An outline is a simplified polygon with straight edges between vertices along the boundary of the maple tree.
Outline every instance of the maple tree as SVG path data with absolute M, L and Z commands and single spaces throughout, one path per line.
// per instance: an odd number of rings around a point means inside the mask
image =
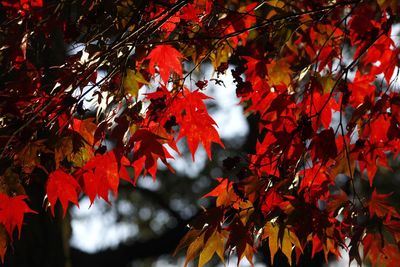
M 399 23 L 399 6 L 396 0 L 319 1 L 315 0 L 291 1 L 278 0 L 264 1 L 173 1 L 80 1 L 71 3 L 35 0 L 1 0 L 1 68 L 0 81 L 2 85 L 0 108 L 1 175 L 0 180 L 0 255 L 3 260 L 17 227 L 19 237 L 25 215 L 40 212 L 29 207 L 28 187 L 40 185 L 46 193 L 42 209 L 48 209 L 53 216 L 59 202 L 65 216 L 69 205 L 79 205 L 78 198 L 84 194 L 93 202 L 100 197 L 109 203 L 109 192 L 117 197 L 120 179 L 135 185 L 140 177 L 149 174 L 156 180 L 158 163 L 163 163 L 171 171 L 172 150 L 179 155 L 178 141 L 184 138 L 194 161 L 199 144 L 203 146 L 209 158 L 213 157 L 212 144 L 224 148 L 215 122 L 208 112 L 205 101 L 212 100 L 203 92 L 212 78 L 217 84 L 231 65 L 237 95 L 247 114 L 257 117 L 257 130 L 253 149 L 244 155 L 223 159 L 223 165 L 229 176 L 216 178 L 217 187 L 203 197 L 216 199 L 214 207 L 209 207 L 193 221 L 177 249 L 187 248 L 185 265 L 197 257 L 199 266 L 207 264 L 215 254 L 222 262 L 234 250 L 239 262 L 245 257 L 252 264 L 254 253 L 266 243 L 272 264 L 279 250 L 290 264 L 296 264 L 307 248 L 311 248 L 311 257 L 322 251 L 326 260 L 330 254 L 339 257 L 343 248 L 360 265 L 363 260 L 359 251 L 363 249 L 363 257 L 374 265 L 390 266 L 399 260 L 400 216 L 391 199 L 394 195 L 376 188 L 380 168 L 390 169 L 398 159 L 400 147 L 400 98 L 398 80 L 400 50 L 394 27 Z M 211 62 L 217 76 L 193 81 L 193 74 L 206 62 Z M 347 179 L 348 186 L 340 186 L 337 177 Z M 365 182 L 369 189 L 365 190 L 359 185 Z M 59 56 L 49 60 L 47 53 Z

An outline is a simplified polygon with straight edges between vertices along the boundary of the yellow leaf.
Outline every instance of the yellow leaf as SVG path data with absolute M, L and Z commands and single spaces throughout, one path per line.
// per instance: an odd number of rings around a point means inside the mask
M 189 246 L 186 255 L 186 260 L 184 266 L 186 267 L 188 263 L 194 259 L 196 257 L 197 257 L 203 248 L 204 244 L 204 233 L 206 232 L 203 232 L 200 236 L 195 239 Z
M 94 155 L 94 153 L 92 147 L 87 144 L 86 144 L 82 147 L 81 147 L 79 151 L 71 156 L 71 160 L 74 164 L 75 166 L 79 167 L 83 167 L 89 159 L 91 159 Z
M 285 229 L 283 236 L 281 240 L 281 250 L 286 257 L 287 257 L 289 264 L 290 265 L 292 265 L 291 259 L 292 249 L 292 244 L 290 241 L 289 234 L 287 229 Z
M 224 264 L 225 261 L 224 258 L 224 240 L 225 238 L 223 234 L 218 232 L 217 233 L 219 240 L 218 242 L 220 242 L 217 247 L 216 249 L 216 253 Z
M 267 4 L 273 7 L 281 9 L 285 6 L 285 2 L 278 0 L 271 0 L 267 1 Z
M 239 208 L 240 210 L 239 215 L 241 222 L 242 220 L 243 225 L 246 225 L 247 221 L 254 211 L 253 205 L 252 202 L 248 201 L 240 201 L 239 204 Z
M 129 128 L 130 134 L 133 135 L 137 130 L 139 128 L 137 124 L 133 123 L 132 123 Z
M 216 207 L 222 206 L 226 204 L 230 203 L 227 191 L 223 191 L 217 198 L 216 203 Z
M 74 119 L 73 125 L 72 126 L 73 130 L 79 133 L 88 144 L 93 145 L 94 139 L 94 133 L 97 128 L 97 123 L 96 125 L 93 121 L 93 119 L 86 119 L 84 120 Z
M 15 193 L 18 195 L 26 194 L 25 190 L 22 184 L 21 183 L 20 176 L 18 173 L 14 172 L 14 168 L 10 167 L 5 170 L 5 171 L 1 177 L 0 175 L 0 192 L 6 194 Z
M 64 137 L 66 138 L 62 138 L 56 145 L 55 150 L 55 159 L 56 169 L 60 168 L 59 167 L 59 162 L 60 162 L 66 158 L 69 160 L 71 159 L 71 155 L 73 151 L 73 143 L 71 138 L 69 137 Z
M 278 225 L 274 225 L 270 222 L 269 222 L 265 225 L 264 229 L 263 238 L 264 239 L 268 237 L 269 241 L 269 245 L 271 260 L 272 265 L 273 263 L 274 257 L 278 250 L 278 237 L 279 227 Z
M 276 15 L 278 14 L 276 10 L 274 9 L 272 9 L 267 13 L 266 18 L 266 19 L 270 19 Z
M 201 230 L 194 229 L 190 229 L 180 241 L 178 245 L 173 254 L 173 256 L 175 256 L 179 250 L 180 250 L 188 246 L 198 237 L 201 232 Z
M 209 238 L 206 243 L 200 254 L 198 267 L 199 266 L 200 267 L 204 266 L 207 262 L 209 262 L 214 254 L 215 252 L 219 256 L 222 261 L 224 261 L 224 256 L 223 258 L 224 252 L 224 239 L 222 235 L 217 231 L 215 231 Z
M 265 225 L 262 239 L 266 239 L 268 237 L 269 241 L 269 245 L 271 258 L 271 263 L 273 263 L 274 257 L 279 247 L 283 253 L 288 259 L 289 264 L 292 265 L 291 259 L 291 255 L 293 251 L 293 245 L 297 247 L 302 251 L 302 248 L 299 240 L 295 233 L 286 228 L 282 231 L 279 231 L 279 225 L 269 222 Z
M 183 54 L 186 55 L 191 55 L 192 60 L 195 66 L 196 66 L 200 65 L 201 61 L 203 61 L 208 55 L 208 51 L 207 47 L 203 46 L 197 47 L 188 46 L 183 50 Z
M 327 238 L 325 243 L 323 243 L 323 246 L 324 254 L 326 262 L 328 262 L 328 256 L 329 252 L 334 252 L 336 249 L 336 245 L 333 239 L 332 239 L 328 237 L 329 238 Z
M 291 83 L 291 75 L 292 71 L 290 70 L 290 66 L 287 61 L 283 58 L 273 62 L 269 64 L 267 64 L 268 75 L 268 79 L 271 86 L 278 86 L 283 84 L 287 86 Z
M 378 5 L 380 6 L 381 10 L 383 10 L 389 7 L 390 6 L 395 15 L 398 11 L 398 0 L 377 0 Z
M 242 258 L 243 256 L 244 255 L 251 265 L 254 266 L 253 259 L 254 252 L 254 248 L 249 244 L 246 244 L 246 247 L 244 253 L 242 254 Z
M 330 93 L 332 90 L 335 83 L 335 82 L 331 77 L 327 76 L 322 76 L 324 77 L 320 77 L 320 79 L 319 79 L 323 89 L 323 94 Z
M 288 230 L 288 232 L 289 238 L 291 242 L 295 247 L 299 248 L 302 253 L 303 251 L 303 249 L 297 236 L 294 232 Z
M 300 242 L 295 234 L 296 233 L 291 232 L 288 228 L 285 228 L 283 236 L 281 240 L 281 249 L 283 253 L 288 259 L 289 265 L 292 265 L 292 260 L 291 256 L 293 251 L 293 245 L 301 249 L 302 251 L 302 248 L 300 244 Z
M 289 48 L 294 54 L 298 55 L 299 53 L 298 49 L 299 49 L 298 45 L 295 44 L 295 40 L 297 40 L 293 37 L 296 35 L 292 35 L 292 36 L 288 38 L 285 44 L 287 48 Z
M 48 150 L 45 146 L 43 140 L 39 140 L 37 141 L 31 142 L 26 145 L 16 156 L 16 160 L 22 167 L 24 172 L 27 173 L 31 173 L 35 167 L 39 166 L 40 164 L 40 152 L 47 152 Z
M 353 177 L 354 172 L 355 168 L 355 160 L 350 157 L 349 160 L 345 154 L 339 159 L 338 159 L 336 164 L 334 166 L 330 173 L 331 177 L 335 179 L 338 174 L 343 174 L 349 177 Z M 350 165 L 349 163 L 350 161 Z
M 126 69 L 126 74 L 123 79 L 123 88 L 125 93 L 129 93 L 131 95 L 135 97 L 137 97 L 139 89 L 145 84 L 149 84 L 149 82 L 145 80 L 142 74 L 141 73 L 131 69 Z
M 215 69 L 216 69 L 223 63 L 227 63 L 232 53 L 232 48 L 226 43 L 220 43 L 216 49 L 212 54 L 211 52 L 210 59 L 212 64 L 214 68 Z

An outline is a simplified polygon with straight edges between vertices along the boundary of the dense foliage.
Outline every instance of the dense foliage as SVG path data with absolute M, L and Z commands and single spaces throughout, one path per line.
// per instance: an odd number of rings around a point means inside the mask
M 199 266 L 206 264 L 216 254 L 222 261 L 234 250 L 240 260 L 244 257 L 251 262 L 255 251 L 261 244 L 268 243 L 272 262 L 279 249 L 291 263 L 299 258 L 307 246 L 312 248 L 312 256 L 321 251 L 338 256 L 342 247 L 361 265 L 360 251 L 373 264 L 391 266 L 399 261 L 400 215 L 391 202 L 391 194 L 375 189 L 380 167 L 390 169 L 390 164 L 397 161 L 400 147 L 400 96 L 398 83 L 399 41 L 392 33 L 399 17 L 399 7 L 396 0 L 347 1 L 289 0 L 253 1 L 162 0 L 154 1 L 81 1 L 1 0 L 0 57 L 0 124 L 1 170 L 0 185 L 0 254 L 3 259 L 15 229 L 20 233 L 25 213 L 37 213 L 29 207 L 29 197 L 25 190 L 33 184 L 40 184 L 48 193 L 43 205 L 53 214 L 58 201 L 65 214 L 70 203 L 78 206 L 78 197 L 84 193 L 92 202 L 99 197 L 109 202 L 109 191 L 117 196 L 120 178 L 134 185 L 139 177 L 149 174 L 156 179 L 157 165 L 162 162 L 173 172 L 171 149 L 180 154 L 177 142 L 184 138 L 193 158 L 200 143 L 212 159 L 212 143 L 224 147 L 204 101 L 210 98 L 203 91 L 210 82 L 222 83 L 219 79 L 231 65 L 237 93 L 246 112 L 257 118 L 258 130 L 254 148 L 249 154 L 226 158 L 222 162 L 230 177 L 216 177 L 218 186 L 204 197 L 215 197 L 215 206 L 206 210 L 194 221 L 177 249 L 187 247 L 187 262 L 199 257 Z M 193 75 L 204 62 L 211 62 L 217 76 L 193 81 Z M 364 179 L 370 190 L 361 190 Z M 60 55 L 50 59 L 47 54 Z M 348 183 L 337 183 L 339 178 Z

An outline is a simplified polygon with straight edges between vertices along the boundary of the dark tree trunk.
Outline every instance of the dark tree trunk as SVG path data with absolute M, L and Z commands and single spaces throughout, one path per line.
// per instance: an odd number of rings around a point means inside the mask
M 25 267 L 69 267 L 68 260 L 66 256 L 67 247 L 69 240 L 65 240 L 65 229 L 63 226 L 68 222 L 67 218 L 63 221 L 61 211 L 58 208 L 54 219 L 49 212 L 45 211 L 43 207 L 43 203 L 44 195 L 43 186 L 38 184 L 32 184 L 26 189 L 29 196 L 29 206 L 39 214 L 28 214 L 25 218 L 20 240 L 18 240 L 15 232 L 14 240 L 8 250 L 5 258 L 5 262 L 0 266 Z
M 49 212 L 45 210 L 44 204 L 45 190 L 44 192 L 46 175 L 36 170 L 30 174 L 30 183 L 25 189 L 29 199 L 28 206 L 39 214 L 27 214 L 24 220 L 24 224 L 22 228 L 21 238 L 18 241 L 18 236 L 14 232 L 14 240 L 9 245 L 6 255 L 4 264 L 0 264 L 0 266 L 31 267 L 70 267 L 68 256 L 69 246 L 69 232 L 70 224 L 67 218 L 63 219 L 60 207 L 56 207 L 56 214 L 54 218 Z M 41 83 L 44 91 L 51 91 L 58 77 L 52 70 L 52 67 L 61 65 L 65 62 L 66 54 L 63 31 L 59 26 L 55 26 L 50 34 L 50 38 L 46 41 L 43 32 L 36 35 L 31 39 L 27 48 L 27 58 L 36 66 L 43 69 L 46 79 L 42 79 Z M 52 165 L 52 161 L 44 157 L 43 166 Z M 54 4 L 56 0 L 44 0 L 45 5 L 50 4 Z M 45 134 L 47 129 L 42 129 Z

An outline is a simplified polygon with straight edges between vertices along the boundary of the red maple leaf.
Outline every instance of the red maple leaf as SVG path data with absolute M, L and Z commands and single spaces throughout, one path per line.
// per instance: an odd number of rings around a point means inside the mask
M 375 86 L 371 83 L 374 81 L 375 77 L 371 75 L 364 75 L 359 72 L 357 72 L 353 82 L 352 83 L 348 83 L 348 88 L 351 93 L 350 99 L 350 103 L 354 106 L 356 107 L 366 101 L 372 102 L 371 101 L 375 92 Z
M 211 143 L 213 142 L 219 144 L 222 148 L 224 146 L 215 127 L 216 123 L 209 115 L 203 100 L 211 98 L 197 90 L 192 92 L 186 89 L 184 97 L 178 100 L 176 104 L 177 120 L 181 127 L 179 134 L 178 139 L 186 137 L 191 154 L 194 161 L 194 155 L 200 142 L 201 142 L 206 151 L 209 158 L 211 159 Z
M 386 216 L 389 221 L 391 216 L 393 216 L 399 218 L 400 218 L 400 216 L 397 212 L 394 207 L 390 205 L 389 201 L 386 199 L 391 195 L 393 195 L 391 193 L 387 194 L 378 194 L 375 188 L 372 194 L 368 206 L 371 219 L 374 215 L 375 215 L 380 218 L 385 218 Z
M 365 131 L 364 135 L 367 140 L 368 138 L 370 143 L 378 145 L 379 143 L 383 143 L 387 142 L 388 138 L 388 132 L 390 128 L 391 123 L 387 116 L 383 115 L 379 115 L 376 119 L 370 120 L 372 121 L 368 124 L 367 124 L 364 131 Z
M 28 10 L 32 7 L 38 8 L 43 7 L 43 0 L 22 0 L 18 1 L 4 0 L 6 1 L 1 1 L 1 4 L 6 7 L 11 7 L 17 9 L 23 9 Z M 22 14 L 26 14 L 24 11 Z
M 329 187 L 333 182 L 332 178 L 329 175 L 326 169 L 325 165 L 317 164 L 312 167 L 313 168 L 306 169 L 302 171 L 303 177 L 300 183 L 299 192 L 301 192 L 306 202 L 315 203 L 319 200 L 325 200 L 329 195 Z
M 200 18 L 199 17 L 201 16 L 202 10 L 199 8 L 194 4 L 189 4 L 182 8 L 182 11 L 180 15 L 180 18 L 184 20 L 191 21 L 198 23 L 200 22 Z
M 384 167 L 390 169 L 390 167 L 388 164 L 388 160 L 385 154 L 385 148 L 380 148 L 370 144 L 368 141 L 360 151 L 357 158 L 361 174 L 366 170 L 366 174 L 369 180 L 370 185 L 372 188 L 373 181 L 379 167 Z
M 120 165 L 121 165 L 119 170 L 119 174 L 120 178 L 130 183 L 133 183 L 132 179 L 128 172 L 126 168 L 130 166 L 131 165 L 128 159 L 124 156 L 123 156 L 120 161 Z
M 314 130 L 317 131 L 320 125 L 327 129 L 329 128 L 332 118 L 332 109 L 337 111 L 341 108 L 337 103 L 334 97 L 331 97 L 330 93 L 321 94 L 319 91 L 315 90 L 312 94 L 309 95 L 305 102 L 306 103 L 305 107 L 305 111 L 310 113 L 310 115 L 312 118 L 312 125 Z
M 228 190 L 228 188 L 229 180 L 225 178 L 216 178 L 216 179 L 219 183 L 219 185 L 215 187 L 212 191 L 203 196 L 202 198 L 211 197 L 217 197 L 222 193 Z
M 3 224 L 11 239 L 12 239 L 12 234 L 16 226 L 18 230 L 18 238 L 20 238 L 22 224 L 25 213 L 36 213 L 35 211 L 31 210 L 24 200 L 28 198 L 26 195 L 20 195 L 12 197 L 0 192 L 0 223 Z
M 263 88 L 269 88 L 269 86 L 266 78 L 267 74 L 267 68 L 266 61 L 262 58 L 254 58 L 247 56 L 245 56 L 241 57 L 247 61 L 246 66 L 248 67 L 245 71 L 246 76 L 251 82 L 252 88 L 257 91 L 264 92 Z
M 262 202 L 261 209 L 262 213 L 267 215 L 268 214 L 271 212 L 283 202 L 283 197 L 279 194 L 275 188 L 272 188 L 267 191 L 264 201 Z
M 177 50 L 173 47 L 169 45 L 158 45 L 152 50 L 146 58 L 150 60 L 149 63 L 149 71 L 152 76 L 156 73 L 155 65 L 158 67 L 158 72 L 162 80 L 166 83 L 173 72 L 182 77 L 182 67 L 181 62 L 185 57 Z
M 108 193 L 110 190 L 116 195 L 117 195 L 119 183 L 119 177 L 118 164 L 116 160 L 115 154 L 112 152 L 108 152 L 102 155 L 98 154 L 89 160 L 83 168 L 86 171 L 83 175 L 83 179 L 84 185 L 83 187 L 84 191 L 88 196 L 92 204 L 97 195 L 108 202 Z
M 240 39 L 242 41 L 242 45 L 246 45 L 246 40 L 250 32 L 243 30 L 250 28 L 256 21 L 256 17 L 253 10 L 257 7 L 258 3 L 252 3 L 247 6 L 243 7 L 239 9 L 237 14 L 232 13 L 224 19 L 224 22 L 229 25 L 225 27 L 224 35 L 229 35 L 238 32 L 243 31 L 243 33 L 232 37 L 231 40 L 234 47 L 237 47 Z
M 174 30 L 176 28 L 180 21 L 181 20 L 179 15 L 175 15 L 171 17 L 161 26 L 161 29 L 166 32 L 166 36 L 168 37 Z
M 399 250 L 397 245 L 386 242 L 385 241 L 382 234 L 374 233 L 367 233 L 363 240 L 364 251 L 364 255 L 369 258 L 371 262 L 373 267 L 376 266 L 397 266 L 400 259 L 399 256 Z
M 132 137 L 130 141 L 135 143 L 134 148 L 133 164 L 135 176 L 134 181 L 135 184 L 138 178 L 144 167 L 144 176 L 148 171 L 155 179 L 155 175 L 157 168 L 157 160 L 159 159 L 172 171 L 172 169 L 165 159 L 169 158 L 173 158 L 170 154 L 162 144 L 162 140 L 166 140 L 162 137 L 157 135 L 146 129 L 138 129 Z
M 26 4 L 31 6 L 34 7 L 42 7 L 43 5 L 43 1 L 41 0 L 20 0 L 21 5 L 26 5 Z
M 68 206 L 68 202 L 72 202 L 74 204 L 79 207 L 77 191 L 81 188 L 75 178 L 70 175 L 59 169 L 50 174 L 48 179 L 46 188 L 48 200 L 50 204 L 51 211 L 54 217 L 54 208 L 58 199 L 63 207 L 64 213 L 64 217 Z

